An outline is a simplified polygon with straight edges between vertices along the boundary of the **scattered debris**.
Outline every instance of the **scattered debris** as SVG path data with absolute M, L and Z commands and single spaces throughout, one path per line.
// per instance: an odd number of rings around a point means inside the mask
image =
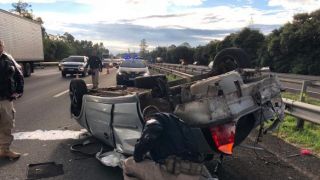
M 116 151 L 111 151 L 103 153 L 101 151 L 96 154 L 96 158 L 104 165 L 106 166 L 115 167 L 119 166 L 120 168 L 122 167 L 122 163 L 125 159 L 126 157 L 120 153 Z
M 64 173 L 62 164 L 57 164 L 54 162 L 45 162 L 47 163 L 30 164 L 28 165 L 27 176 L 27 180 L 31 180 L 45 178 L 53 177 L 61 175 L 65 174 Z
M 312 155 L 312 152 L 310 150 L 306 149 L 301 149 L 299 153 L 295 154 L 294 154 L 287 156 L 288 158 L 292 157 L 303 156 L 308 155 Z

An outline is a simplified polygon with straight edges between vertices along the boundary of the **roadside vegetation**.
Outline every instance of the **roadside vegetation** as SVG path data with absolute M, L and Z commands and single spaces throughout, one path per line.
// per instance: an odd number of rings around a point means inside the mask
M 277 133 L 278 132 L 274 133 L 279 136 L 281 138 L 290 143 L 298 146 L 298 147 L 311 149 L 314 153 L 320 156 L 320 126 L 318 125 L 307 122 L 305 122 L 304 127 L 301 131 L 296 129 L 296 124 L 297 118 L 290 116 L 286 116 L 285 120 L 284 121 L 279 128 L 279 132 Z
M 293 20 L 274 30 L 268 35 L 261 33 L 255 25 L 247 27 L 238 32 L 231 33 L 222 40 L 215 40 L 210 42 L 206 45 L 201 45 L 196 47 L 192 47 L 186 42 L 179 45 L 175 45 L 173 44 L 168 47 L 158 47 L 149 53 L 148 59 L 152 59 L 154 60 L 159 56 L 165 63 L 179 63 L 182 58 L 189 64 L 191 64 L 195 61 L 202 65 L 208 65 L 214 58 L 219 51 L 225 48 L 232 47 L 236 47 L 244 49 L 248 54 L 250 58 L 251 68 L 269 66 L 272 71 L 284 73 L 288 73 L 312 75 L 320 75 L 320 63 L 319 59 L 320 51 L 320 8 L 319 10 L 309 13 L 296 14 L 293 18 Z
M 205 45 L 200 45 L 194 48 L 187 42 L 177 45 L 173 44 L 167 47 L 158 47 L 149 52 L 146 48 L 148 47 L 146 38 L 141 40 L 140 49 L 140 57 L 150 61 L 154 61 L 159 58 L 168 63 L 178 63 L 182 60 L 190 64 L 196 61 L 201 65 L 208 65 L 214 58 L 219 51 L 225 48 L 232 47 L 236 47 L 244 49 L 249 54 L 251 67 L 258 67 L 269 66 L 273 72 L 290 73 L 312 75 L 320 75 L 320 62 L 318 58 L 320 54 L 320 9 L 310 13 L 302 13 L 294 15 L 293 20 L 274 30 L 270 33 L 266 35 L 259 31 L 259 25 L 255 24 L 249 26 L 237 32 L 233 32 L 222 40 L 214 40 Z M 43 26 L 44 54 L 46 60 L 61 59 L 73 54 L 86 55 L 90 54 L 93 49 L 97 50 L 100 55 L 109 53 L 108 49 L 105 48 L 102 43 L 93 44 L 93 41 L 81 40 L 76 40 L 71 33 L 66 32 L 62 35 L 53 35 L 47 34 Z M 35 20 L 42 24 L 44 21 L 39 17 L 35 17 L 32 13 L 31 4 L 20 1 L 17 3 L 13 3 L 13 12 L 27 18 Z M 119 57 L 123 57 L 123 54 L 118 54 Z
M 166 76 L 168 80 L 168 82 L 173 81 L 180 79 L 179 77 L 169 74 L 170 75 L 166 75 Z
M 298 147 L 311 149 L 314 153 L 320 156 L 320 126 L 316 124 L 305 122 L 304 127 L 302 130 L 297 130 L 296 127 L 297 118 L 290 116 L 287 115 L 284 121 L 279 128 L 279 131 L 274 134 L 277 135 L 281 138 L 290 143 L 298 146 Z M 282 94 L 282 97 L 290 99 L 296 100 L 300 99 L 298 94 L 288 93 L 287 92 Z M 306 96 L 305 102 L 311 104 L 320 106 L 320 100 L 316 99 Z

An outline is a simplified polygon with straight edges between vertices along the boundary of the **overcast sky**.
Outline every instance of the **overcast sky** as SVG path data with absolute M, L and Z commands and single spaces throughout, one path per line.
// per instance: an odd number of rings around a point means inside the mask
M 296 13 L 303 12 L 310 12 L 320 8 L 320 0 L 213 0 L 67 0 L 26 0 L 32 7 L 35 16 L 40 16 L 44 21 L 44 25 L 48 33 L 55 34 L 61 34 L 68 32 L 75 36 L 76 39 L 84 39 L 96 42 L 100 41 L 114 54 L 125 51 L 129 48 L 132 51 L 138 51 L 140 40 L 146 38 L 150 50 L 158 46 L 168 46 L 172 44 L 178 45 L 184 42 L 189 42 L 192 46 L 203 45 L 214 39 L 221 39 L 227 35 L 251 24 L 254 28 L 259 28 L 262 32 L 266 34 L 285 23 L 292 20 L 292 16 Z M 0 0 L 0 8 L 6 10 L 12 9 L 11 3 L 18 1 L 16 0 Z

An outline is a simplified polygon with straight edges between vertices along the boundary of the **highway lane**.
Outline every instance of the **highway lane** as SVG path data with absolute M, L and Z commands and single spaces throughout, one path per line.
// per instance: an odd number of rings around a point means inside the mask
M 71 118 L 69 110 L 69 97 L 67 93 L 55 98 L 54 96 L 64 91 L 68 90 L 69 82 L 73 77 L 62 78 L 57 68 L 48 68 L 39 70 L 30 77 L 25 79 L 25 92 L 23 97 L 15 102 L 15 107 L 17 111 L 16 116 L 16 126 L 13 132 L 32 132 L 36 130 L 67 130 L 78 131 L 82 128 Z M 50 140 L 46 141 L 34 140 L 18 140 L 14 141 L 12 148 L 24 154 L 18 162 L 9 162 L 5 160 L 0 160 L 0 179 L 6 180 L 17 179 L 26 179 L 27 164 L 47 162 L 53 161 L 64 165 L 64 176 L 59 176 L 53 179 L 105 179 L 105 177 L 112 179 L 122 179 L 122 171 L 118 168 L 110 168 L 102 166 L 98 161 L 93 158 L 82 160 L 76 160 L 80 155 L 71 153 L 69 149 L 71 144 L 75 143 L 78 140 L 68 139 Z M 111 86 L 115 84 L 115 69 L 113 69 L 107 76 L 105 71 L 101 76 L 101 87 Z M 91 83 L 91 77 L 89 76 L 83 79 L 89 84 Z
M 122 179 L 122 171 L 118 168 L 111 168 L 102 166 L 95 158 L 87 158 L 70 152 L 70 146 L 79 140 L 74 139 L 70 139 L 68 134 L 63 134 L 69 130 L 73 132 L 78 132 L 82 129 L 75 121 L 71 119 L 69 109 L 69 98 L 67 92 L 70 80 L 75 77 L 62 78 L 59 71 L 55 68 L 47 68 L 39 70 L 29 78 L 25 78 L 25 92 L 23 97 L 15 102 L 17 111 L 16 116 L 16 124 L 15 133 L 22 132 L 33 132 L 37 130 L 60 130 L 59 132 L 48 135 L 40 132 L 40 139 L 54 139 L 62 136 L 65 139 L 47 140 L 32 139 L 34 136 L 25 137 L 20 140 L 15 140 L 12 147 L 13 149 L 23 153 L 21 159 L 15 162 L 11 162 L 4 160 L 0 160 L 0 179 L 6 180 L 17 179 L 26 179 L 27 164 L 55 161 L 56 163 L 63 164 L 64 170 L 64 175 L 50 179 L 110 179 L 115 180 Z M 280 179 L 283 177 L 291 179 L 307 179 L 306 177 L 297 172 L 292 168 L 284 166 L 265 164 L 254 156 L 253 151 L 241 148 L 238 148 L 235 152 L 235 157 L 227 159 L 221 179 Z M 115 75 L 116 69 L 112 69 L 109 74 L 103 72 L 100 79 L 101 87 L 115 85 Z M 89 76 L 84 79 L 88 85 L 92 83 Z

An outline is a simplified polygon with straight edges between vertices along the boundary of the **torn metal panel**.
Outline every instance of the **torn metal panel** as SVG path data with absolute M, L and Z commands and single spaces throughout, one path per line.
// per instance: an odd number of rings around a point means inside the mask
M 182 104 L 177 105 L 174 113 L 183 119 L 187 123 L 191 125 L 211 125 L 225 123 L 231 121 L 235 121 L 247 114 L 249 114 L 262 108 L 263 117 L 256 117 L 264 120 L 273 119 L 275 115 L 275 110 L 276 104 L 281 106 L 277 108 L 276 114 L 282 119 L 284 110 L 281 101 L 272 103 L 280 93 L 281 87 L 278 80 L 272 76 L 267 77 L 261 81 L 244 84 L 239 73 L 233 70 L 232 72 L 202 80 L 195 83 L 190 86 L 181 86 L 181 94 Z

